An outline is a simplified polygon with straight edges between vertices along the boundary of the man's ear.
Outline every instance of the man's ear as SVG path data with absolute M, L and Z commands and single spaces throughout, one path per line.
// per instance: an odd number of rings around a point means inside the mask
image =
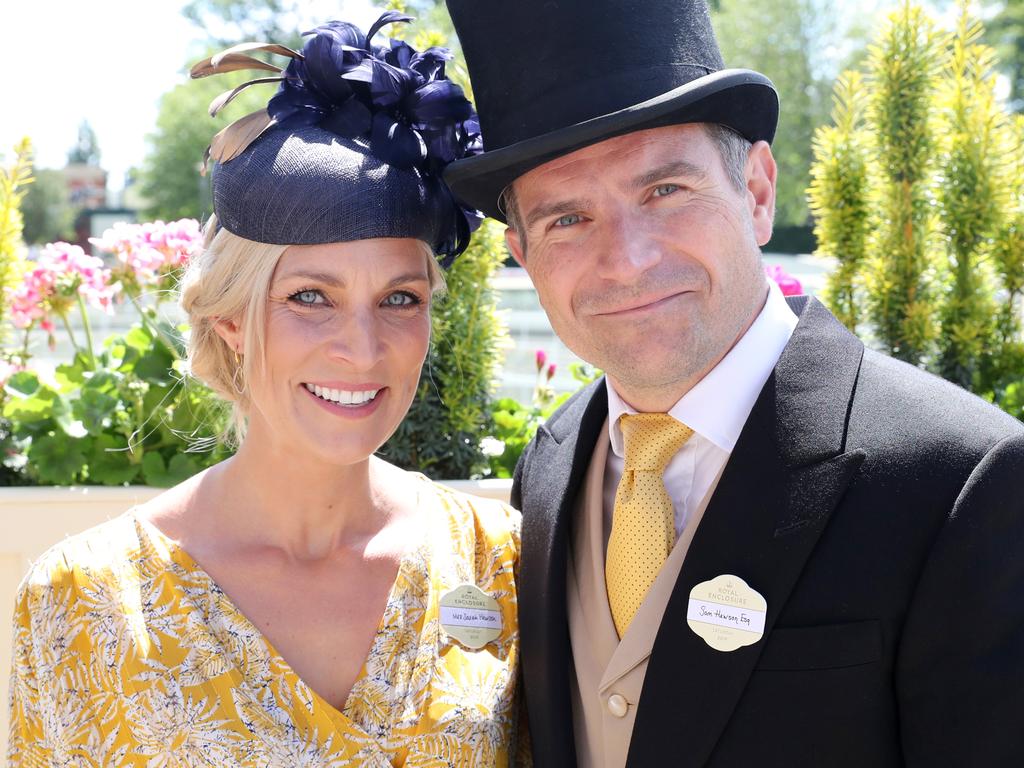
M 764 141 L 757 141 L 750 149 L 745 169 L 746 189 L 751 211 L 754 234 L 758 245 L 763 246 L 771 239 L 773 227 L 777 170 L 775 161 L 768 143 Z
M 244 340 L 243 331 L 240 324 L 237 320 L 220 318 L 216 320 L 213 325 L 214 330 L 235 353 L 242 354 L 244 350 Z
M 520 267 L 526 268 L 525 248 L 523 247 L 523 243 L 521 235 L 510 227 L 506 229 L 504 234 L 508 248 L 513 258 Z

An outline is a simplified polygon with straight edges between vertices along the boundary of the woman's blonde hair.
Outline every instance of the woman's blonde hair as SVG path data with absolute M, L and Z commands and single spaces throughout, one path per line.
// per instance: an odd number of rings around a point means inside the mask
M 232 425 L 223 437 L 236 446 L 244 436 L 246 420 L 250 405 L 248 383 L 264 361 L 266 317 L 269 289 L 274 270 L 287 245 L 264 244 L 242 238 L 219 226 L 215 215 L 210 217 L 204 229 L 204 249 L 190 261 L 180 283 L 181 304 L 187 314 L 191 328 L 187 348 L 188 369 L 191 375 L 208 385 L 217 395 L 232 404 Z M 237 354 L 216 331 L 216 324 L 223 320 L 234 320 L 241 326 L 243 333 L 242 350 Z M 432 296 L 445 289 L 444 276 L 429 246 L 423 242 Z

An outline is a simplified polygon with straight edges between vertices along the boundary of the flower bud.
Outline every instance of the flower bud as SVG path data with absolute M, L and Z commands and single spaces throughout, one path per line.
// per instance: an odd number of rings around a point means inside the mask
M 539 373 L 543 369 L 547 359 L 546 352 L 542 349 L 537 349 L 535 357 L 536 363 L 536 368 Z

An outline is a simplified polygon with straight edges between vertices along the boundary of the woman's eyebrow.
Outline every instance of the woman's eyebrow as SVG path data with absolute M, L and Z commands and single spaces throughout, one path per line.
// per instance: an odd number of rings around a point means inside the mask
M 424 272 L 410 272 L 398 276 L 392 279 L 388 283 L 388 287 L 415 282 L 428 282 L 429 280 L 428 275 Z
M 301 270 L 295 270 L 278 276 L 274 281 L 277 282 L 300 278 L 306 280 L 334 287 L 344 288 L 346 284 L 345 280 L 337 275 L 329 273 Z M 388 280 L 387 287 L 413 282 L 428 281 L 428 275 L 424 272 L 407 272 Z
M 333 287 L 344 287 L 345 284 L 344 280 L 337 276 L 329 273 L 300 270 L 287 272 L 275 278 L 275 282 L 283 281 L 297 278 L 301 278 L 329 285 Z

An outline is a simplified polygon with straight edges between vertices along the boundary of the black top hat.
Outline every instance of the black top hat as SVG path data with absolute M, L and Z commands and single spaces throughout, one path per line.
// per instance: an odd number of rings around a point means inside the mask
M 725 69 L 704 0 L 446 0 L 467 61 L 480 121 L 485 153 L 452 163 L 444 176 L 458 198 L 504 222 L 498 199 L 505 188 L 522 174 L 554 158 L 617 135 L 660 126 L 692 122 L 718 123 L 733 129 L 750 141 L 773 140 L 778 116 L 778 96 L 770 80 L 756 71 Z

